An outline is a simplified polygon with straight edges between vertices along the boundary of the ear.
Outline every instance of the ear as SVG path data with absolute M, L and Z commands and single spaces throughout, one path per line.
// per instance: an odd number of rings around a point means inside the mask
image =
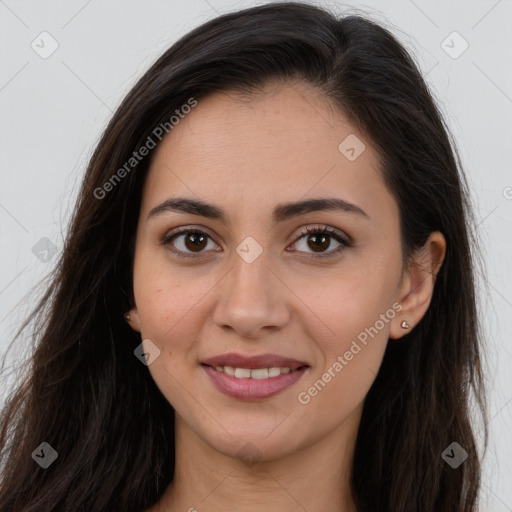
M 133 306 L 133 308 L 126 312 L 125 315 L 129 315 L 129 319 L 125 318 L 126 321 L 130 326 L 133 330 L 140 333 L 141 331 L 141 324 L 140 319 L 137 308 Z
M 390 325 L 390 331 L 389 338 L 398 339 L 411 331 L 420 321 L 428 309 L 432 298 L 437 274 L 442 266 L 446 251 L 446 239 L 440 231 L 432 232 L 424 245 L 413 256 L 409 262 L 396 296 L 396 301 L 402 305 L 402 309 L 393 320 Z M 407 329 L 402 328 L 401 324 L 405 319 L 411 327 Z

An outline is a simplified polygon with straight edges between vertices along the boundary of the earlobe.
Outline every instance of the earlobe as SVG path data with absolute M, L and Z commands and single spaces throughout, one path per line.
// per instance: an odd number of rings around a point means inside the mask
M 406 320 L 403 320 L 401 323 L 401 327 L 404 329 L 409 329 L 411 327 Z
M 137 309 L 136 308 L 132 308 L 132 309 L 124 314 L 124 318 L 126 322 L 130 325 L 131 328 L 137 332 L 141 332 L 140 329 L 140 322 Z
M 407 267 L 407 274 L 399 291 L 398 300 L 402 307 L 400 314 L 395 317 L 391 323 L 389 337 L 393 339 L 398 339 L 409 333 L 421 320 L 427 311 L 433 296 L 436 278 L 444 260 L 446 249 L 446 241 L 442 233 L 436 231 L 432 233 L 422 248 L 418 250 Z

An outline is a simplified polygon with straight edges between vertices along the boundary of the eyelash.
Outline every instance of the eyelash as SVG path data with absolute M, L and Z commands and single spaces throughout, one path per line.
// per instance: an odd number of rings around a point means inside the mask
M 311 228 L 309 226 L 301 232 L 295 241 L 294 244 L 307 235 L 322 234 L 333 238 L 342 245 L 331 251 L 323 253 L 311 253 L 307 256 L 312 259 L 323 258 L 328 258 L 336 255 L 347 248 L 353 247 L 351 241 L 345 239 L 336 231 L 326 226 Z M 205 232 L 198 229 L 183 227 L 185 228 L 180 228 L 164 236 L 160 243 L 163 245 L 167 245 L 177 237 L 184 234 L 191 234 L 204 235 L 211 239 L 211 237 Z M 168 248 L 169 251 L 179 257 L 188 258 L 193 258 L 200 257 L 200 253 L 196 256 L 172 249 Z

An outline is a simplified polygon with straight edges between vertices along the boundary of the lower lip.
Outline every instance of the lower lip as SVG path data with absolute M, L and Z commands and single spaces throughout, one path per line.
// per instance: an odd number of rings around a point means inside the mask
M 277 394 L 291 386 L 300 379 L 309 367 L 305 367 L 285 373 L 275 377 L 270 377 L 265 379 L 239 378 L 229 375 L 222 371 L 218 371 L 211 367 L 203 364 L 202 366 L 219 391 L 230 397 L 250 401 L 268 398 Z

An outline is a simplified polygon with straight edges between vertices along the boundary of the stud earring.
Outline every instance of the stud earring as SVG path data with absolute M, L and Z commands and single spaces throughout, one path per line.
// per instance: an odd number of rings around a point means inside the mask
M 129 313 L 127 313 L 124 315 L 124 319 L 127 321 L 129 321 L 131 318 Z
M 406 329 L 410 328 L 410 325 L 406 322 L 408 321 L 403 320 L 405 321 L 402 321 L 401 326 L 402 328 Z

